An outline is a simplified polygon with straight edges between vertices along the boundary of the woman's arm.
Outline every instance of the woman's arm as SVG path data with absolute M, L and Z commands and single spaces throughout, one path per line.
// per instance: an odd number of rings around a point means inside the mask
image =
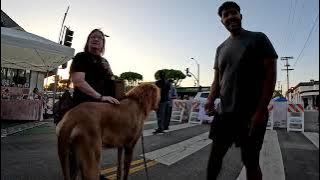
M 118 104 L 120 104 L 118 100 L 110 96 L 103 96 L 99 93 L 94 90 L 85 80 L 85 73 L 83 72 L 73 72 L 75 73 L 71 73 L 71 79 L 74 85 L 74 87 L 76 87 L 82 92 L 94 98 L 95 99 L 102 101 L 107 101 L 111 103 Z
M 72 73 L 71 74 L 71 79 L 73 83 L 74 87 L 76 87 L 82 92 L 94 98 L 95 99 L 101 99 L 101 94 L 94 90 L 85 80 L 85 73 L 83 72 L 74 72 Z

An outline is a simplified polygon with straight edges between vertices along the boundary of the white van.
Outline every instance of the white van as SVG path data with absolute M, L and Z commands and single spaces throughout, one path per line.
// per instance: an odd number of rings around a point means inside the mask
M 198 100 L 202 103 L 206 103 L 208 96 L 210 92 L 211 91 L 205 91 L 201 92 L 198 92 L 194 98 L 194 100 Z M 220 98 L 217 98 L 214 103 L 217 110 L 218 111 L 222 110 L 220 108 Z
M 194 98 L 194 100 L 199 100 L 201 102 L 206 102 L 207 100 L 207 98 L 210 92 L 208 91 L 204 91 L 202 92 L 198 92 Z

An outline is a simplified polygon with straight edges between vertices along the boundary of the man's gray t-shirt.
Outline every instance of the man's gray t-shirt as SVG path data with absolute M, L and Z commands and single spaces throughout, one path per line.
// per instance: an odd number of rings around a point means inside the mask
M 266 35 L 260 32 L 252 32 L 244 30 L 237 37 L 230 37 L 223 42 L 217 49 L 215 61 L 214 65 L 214 69 L 219 71 L 219 83 L 220 89 L 219 96 L 221 100 L 221 113 L 230 112 L 242 113 L 243 111 L 250 112 L 254 112 L 262 93 L 263 83 L 265 72 L 263 60 L 267 58 L 271 58 L 276 59 L 278 56 Z

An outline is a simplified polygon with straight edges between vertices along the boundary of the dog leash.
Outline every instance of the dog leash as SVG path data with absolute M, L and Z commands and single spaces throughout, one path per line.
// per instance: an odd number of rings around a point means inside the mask
M 143 152 L 144 165 L 146 174 L 146 179 L 149 180 L 149 176 L 147 166 L 145 154 L 144 144 L 144 140 L 143 133 L 141 135 L 142 152 Z

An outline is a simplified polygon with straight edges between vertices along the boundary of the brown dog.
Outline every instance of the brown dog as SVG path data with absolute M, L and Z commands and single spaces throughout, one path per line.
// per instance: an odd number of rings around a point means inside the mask
M 65 180 L 76 179 L 80 176 L 84 180 L 98 180 L 100 172 L 100 163 L 102 146 L 109 148 L 118 148 L 118 164 L 117 179 L 121 178 L 122 151 L 124 148 L 124 174 L 123 179 L 127 180 L 134 147 L 142 133 L 144 122 L 151 111 L 157 108 L 160 98 L 159 88 L 153 84 L 143 83 L 126 93 L 125 98 L 120 101 L 120 105 L 116 105 L 107 103 L 91 102 L 82 103 L 67 112 L 61 121 L 57 126 L 56 132 L 58 141 L 58 152 L 63 174 Z

